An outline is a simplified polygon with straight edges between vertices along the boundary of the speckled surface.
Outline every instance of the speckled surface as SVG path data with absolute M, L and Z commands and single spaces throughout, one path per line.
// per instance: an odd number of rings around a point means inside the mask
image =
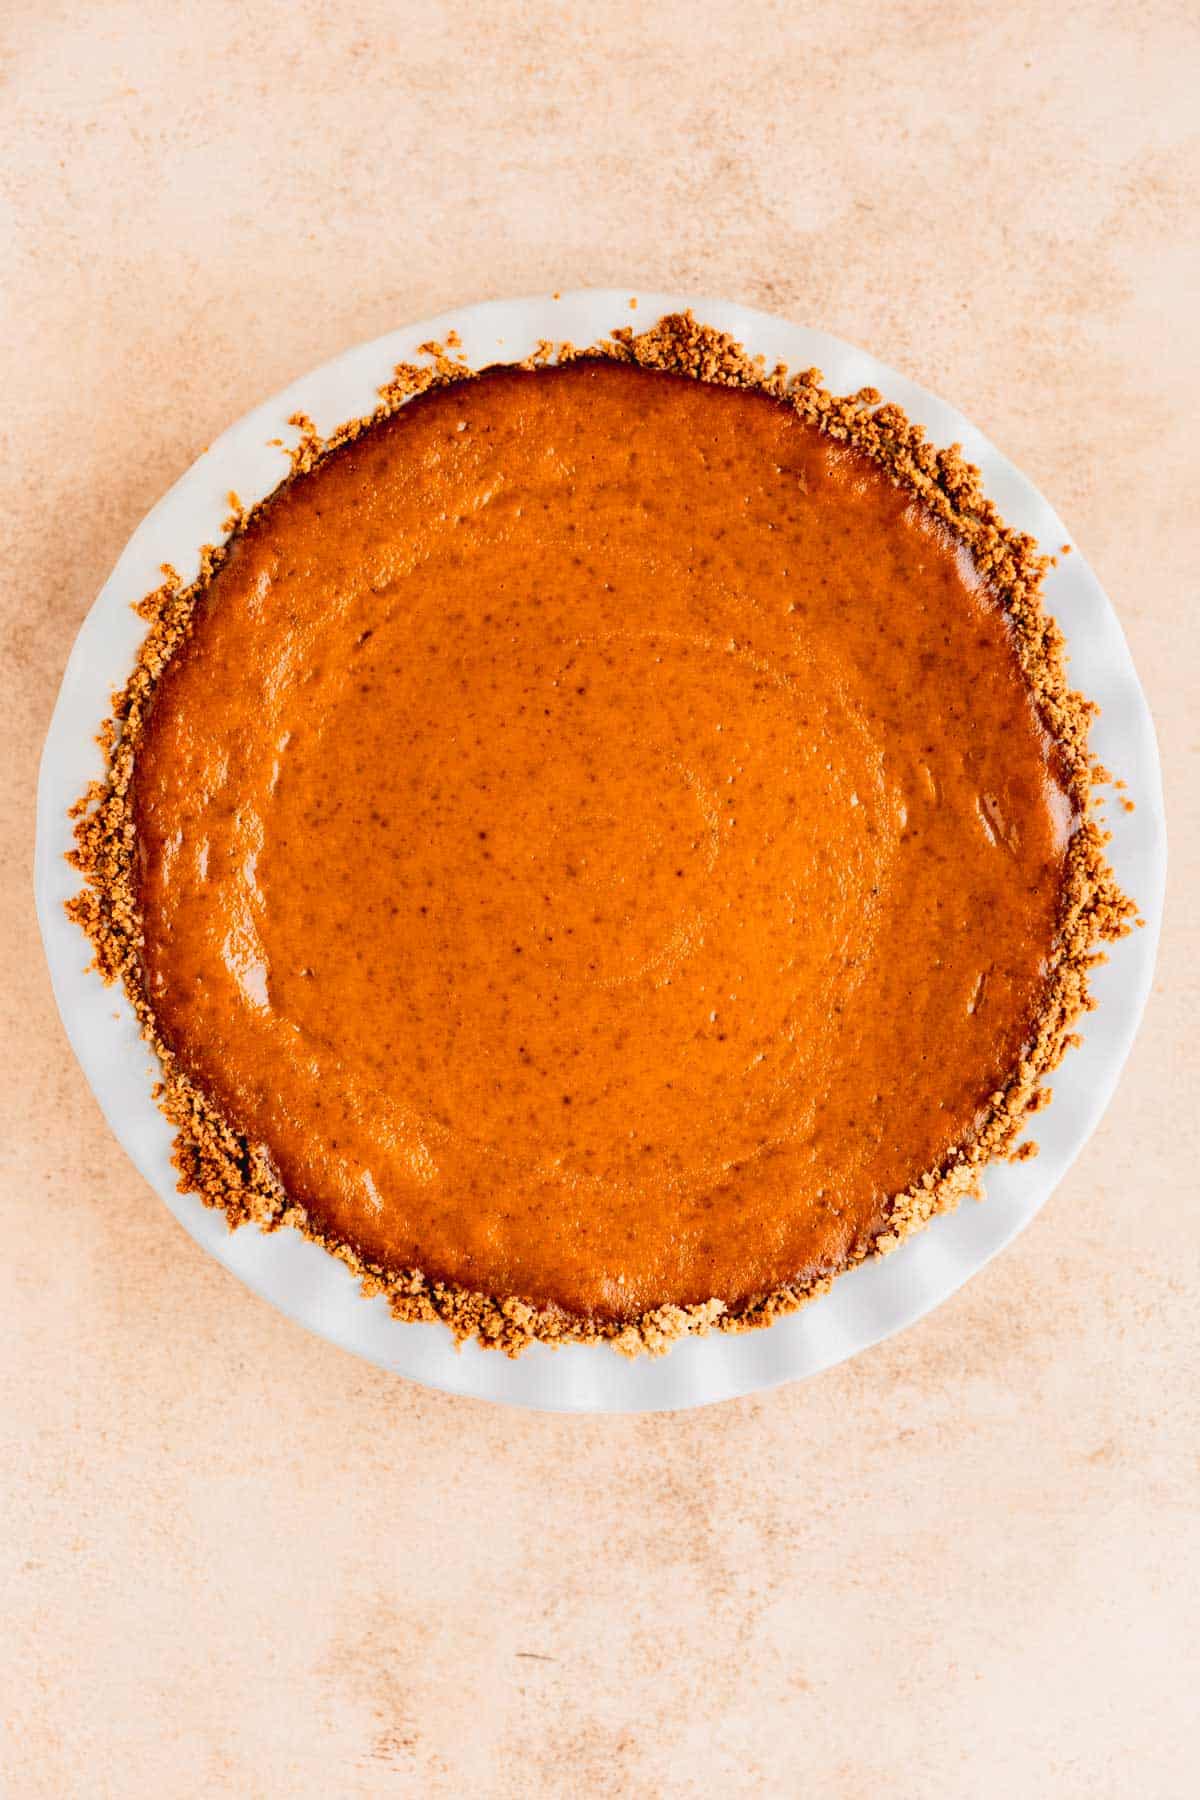
M 3 457 L 3 1003 L 0 1169 L 9 1253 L 0 1276 L 1 1787 L 15 1795 L 255 1795 L 808 1793 L 828 1799 L 1189 1794 L 1197 1761 L 1195 1612 L 1200 1586 L 1196 1123 L 1197 816 L 1194 440 L 1198 376 L 1194 8 L 1042 7 L 530 8 L 195 6 L 148 29 L 143 8 L 12 3 L 5 11 Z M 518 1415 L 420 1392 L 304 1336 L 205 1259 L 136 1177 L 106 1129 L 61 1034 L 38 949 L 29 882 L 35 767 L 61 667 L 81 616 L 142 513 L 225 423 L 343 345 L 464 299 L 623 281 L 728 294 L 855 339 L 954 401 L 1027 471 L 1067 518 L 1119 609 L 1160 726 L 1174 864 L 1160 970 L 1142 1036 L 1106 1121 L 1036 1225 L 953 1301 L 908 1334 L 809 1384 L 690 1416 L 587 1420 Z

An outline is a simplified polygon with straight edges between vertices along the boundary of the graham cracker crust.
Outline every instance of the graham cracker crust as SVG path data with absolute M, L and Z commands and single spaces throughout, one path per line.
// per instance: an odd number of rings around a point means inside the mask
M 1095 788 L 1112 778 L 1088 757 L 1088 733 L 1097 708 L 1066 683 L 1063 634 L 1042 608 L 1041 584 L 1051 561 L 1030 537 L 1007 526 L 956 446 L 938 450 L 903 412 L 870 387 L 844 397 L 828 393 L 816 368 L 797 373 L 749 355 L 736 341 L 685 313 L 666 316 L 640 335 L 627 325 L 587 348 L 543 342 L 522 367 L 597 357 L 769 394 L 833 439 L 851 444 L 912 492 L 964 544 L 1010 622 L 1019 663 L 1061 764 L 1080 822 L 1068 849 L 1055 965 L 1033 1042 L 1005 1085 L 992 1094 L 978 1129 L 889 1203 L 885 1229 L 862 1243 L 836 1268 L 819 1270 L 732 1308 L 718 1298 L 693 1306 L 663 1305 L 627 1322 L 592 1319 L 430 1280 L 418 1269 L 394 1271 L 364 1261 L 350 1244 L 323 1235 L 282 1189 L 264 1150 L 237 1133 L 182 1071 L 161 1037 L 142 977 L 131 782 L 142 729 L 157 680 L 191 625 L 195 607 L 240 531 L 281 489 L 247 512 L 233 494 L 224 543 L 203 548 L 199 576 L 187 586 L 165 565 L 163 584 L 135 607 L 148 626 L 137 660 L 99 733 L 106 769 L 73 806 L 75 848 L 69 858 L 85 882 L 66 910 L 92 942 L 95 966 L 106 982 L 120 981 L 162 1068 L 154 1098 L 176 1132 L 173 1156 L 180 1188 L 223 1212 L 232 1228 L 251 1222 L 266 1232 L 292 1225 L 350 1268 L 367 1296 L 384 1294 L 398 1319 L 445 1323 L 459 1342 L 470 1339 L 514 1357 L 532 1342 L 609 1342 L 625 1354 L 660 1353 L 688 1334 L 759 1329 L 823 1292 L 849 1267 L 888 1252 L 966 1195 L 978 1195 L 981 1171 L 992 1161 L 1035 1156 L 1036 1144 L 1016 1139 L 1051 1096 L 1043 1081 L 1079 1040 L 1074 1027 L 1093 1005 L 1088 979 L 1104 948 L 1139 923 L 1136 907 L 1117 885 L 1104 850 L 1109 836 L 1096 815 Z M 299 433 L 284 485 L 311 470 L 325 455 L 427 389 L 472 377 L 452 332 L 445 343 L 421 346 L 422 362 L 399 365 L 371 416 L 346 422 L 325 440 L 302 414 L 289 421 Z

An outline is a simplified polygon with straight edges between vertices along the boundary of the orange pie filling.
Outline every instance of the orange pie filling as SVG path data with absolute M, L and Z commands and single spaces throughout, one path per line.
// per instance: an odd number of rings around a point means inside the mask
M 1078 837 L 1091 832 L 1077 753 L 1050 730 L 1009 612 L 958 534 L 886 466 L 771 394 L 590 358 L 540 370 L 503 369 L 435 388 L 336 448 L 256 511 L 193 602 L 182 640 L 147 693 L 124 788 L 139 939 L 134 975 L 157 1042 L 254 1172 L 316 1236 L 408 1293 L 514 1297 L 553 1332 L 613 1334 L 664 1307 L 745 1317 L 781 1291 L 798 1297 L 890 1235 L 896 1199 L 955 1163 L 1027 1066 L 1048 1007 L 1063 1016 L 1063 947 L 1081 912 Z

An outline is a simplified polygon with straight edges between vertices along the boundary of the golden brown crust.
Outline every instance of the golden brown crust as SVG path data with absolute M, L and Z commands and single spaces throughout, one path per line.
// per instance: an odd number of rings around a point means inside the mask
M 828 436 L 854 445 L 920 498 L 963 542 L 1008 613 L 1023 673 L 1061 759 L 1064 778 L 1082 820 L 1068 853 L 1058 956 L 1034 1039 L 1006 1086 L 992 1095 L 980 1126 L 948 1158 L 891 1201 L 885 1230 L 853 1251 L 842 1266 L 778 1288 L 732 1310 L 717 1298 L 696 1307 L 661 1306 L 628 1323 L 579 1317 L 430 1280 L 417 1270 L 393 1271 L 365 1262 L 351 1246 L 323 1235 L 281 1189 L 264 1154 L 233 1129 L 182 1071 L 161 1037 L 142 980 L 130 785 L 140 734 L 157 678 L 189 630 L 195 607 L 234 539 L 261 508 L 246 511 L 233 494 L 224 545 L 204 547 L 198 579 L 186 586 L 165 566 L 163 585 L 137 605 L 149 626 L 135 665 L 99 734 L 107 771 L 74 805 L 75 847 L 70 859 L 86 883 L 66 909 L 92 941 L 96 966 L 105 981 L 121 980 L 163 1071 L 154 1096 L 176 1132 L 174 1157 L 181 1188 L 224 1212 L 232 1228 L 251 1221 L 265 1231 L 293 1225 L 352 1269 L 366 1295 L 385 1294 L 397 1318 L 444 1322 L 456 1336 L 516 1355 L 531 1342 L 609 1341 L 624 1353 L 661 1353 L 684 1334 L 761 1328 L 825 1290 L 847 1267 L 895 1248 L 904 1238 L 978 1188 L 981 1170 L 995 1159 L 1036 1155 L 1035 1145 L 1015 1142 L 1028 1120 L 1050 1100 L 1043 1080 L 1078 1039 L 1073 1026 L 1092 1005 L 1087 978 L 1105 943 L 1125 935 L 1136 920 L 1136 907 L 1118 888 L 1104 853 L 1107 835 L 1096 820 L 1092 788 L 1110 777 L 1088 757 L 1088 733 L 1096 708 L 1066 684 L 1062 633 L 1041 607 L 1041 582 L 1050 561 L 1030 537 L 1006 526 L 957 446 L 938 451 L 902 411 L 869 388 L 841 398 L 827 392 L 817 369 L 792 376 L 782 363 L 769 370 L 732 339 L 684 314 L 667 315 L 641 335 L 624 326 L 593 347 L 540 342 L 525 367 L 594 356 L 615 359 L 722 385 L 759 389 L 787 402 Z M 295 414 L 290 480 L 419 392 L 474 374 L 453 352 L 458 343 L 452 333 L 448 345 L 421 345 L 424 362 L 399 365 L 371 417 L 349 421 L 323 441 L 308 418 Z

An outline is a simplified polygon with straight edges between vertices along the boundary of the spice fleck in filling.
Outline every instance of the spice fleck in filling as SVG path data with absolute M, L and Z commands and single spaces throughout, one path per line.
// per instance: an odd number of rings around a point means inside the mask
M 765 1325 L 974 1189 L 983 1164 L 1011 1152 L 1087 1002 L 1087 967 L 1134 916 L 1108 870 L 1090 796 L 1088 704 L 1065 686 L 1060 637 L 1038 600 L 1044 559 L 1000 520 L 956 452 L 938 452 L 878 394 L 832 399 L 814 370 L 792 379 L 685 316 L 473 375 L 436 348 L 386 390 L 380 412 L 320 445 L 307 433 L 287 482 L 235 527 L 190 588 L 171 581 L 143 606 L 151 630 L 108 733 L 109 772 L 78 808 L 76 859 L 88 883 L 72 905 L 106 976 L 122 978 L 164 1066 L 160 1101 L 176 1128 L 180 1181 L 239 1222 L 296 1225 L 343 1259 L 397 1310 L 515 1353 L 532 1339 L 609 1339 L 627 1351 L 662 1348 L 685 1331 Z

